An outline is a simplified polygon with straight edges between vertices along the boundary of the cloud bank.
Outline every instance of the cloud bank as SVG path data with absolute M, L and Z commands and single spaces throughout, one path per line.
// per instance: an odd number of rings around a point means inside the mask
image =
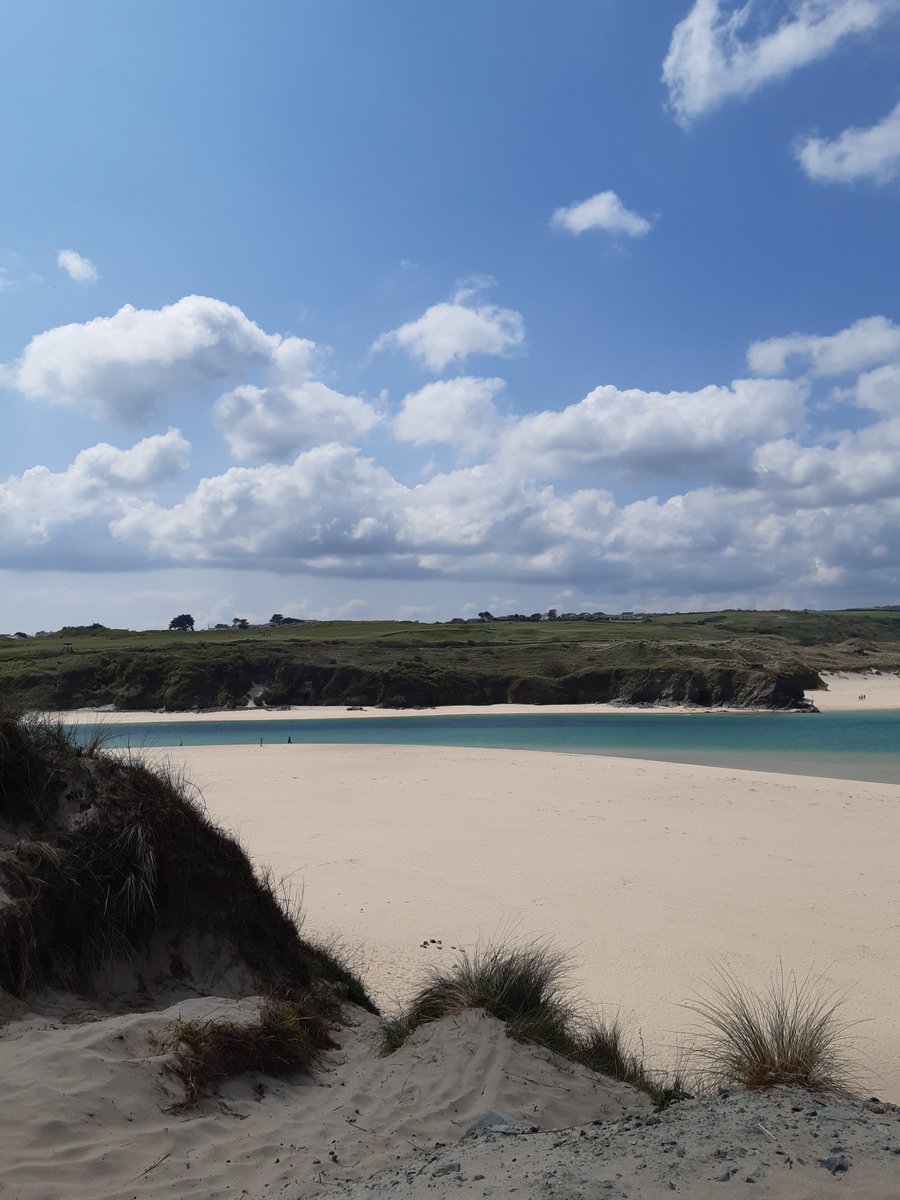
M 64 402 L 113 417 L 156 413 L 162 396 L 218 430 L 236 465 L 189 477 L 190 446 L 174 426 L 122 448 L 103 441 L 84 450 L 62 471 L 35 466 L 0 483 L 0 544 L 7 564 L 83 570 L 189 566 L 365 579 L 500 581 L 644 598 L 780 597 L 801 604 L 860 592 L 894 596 L 900 583 L 900 327 L 880 314 L 828 333 L 793 333 L 756 342 L 748 348 L 748 377 L 687 391 L 651 391 L 600 384 L 577 402 L 515 413 L 503 378 L 462 375 L 431 381 L 392 404 L 343 393 L 319 379 L 323 351 L 304 339 L 265 332 L 234 306 L 192 296 L 161 310 L 124 309 L 111 318 L 49 331 L 32 340 L 17 366 L 19 387 L 37 403 L 59 403 L 50 382 L 66 387 Z M 821 432 L 821 401 L 833 393 L 839 380 L 839 417 Z M 476 313 L 486 308 L 477 295 L 457 293 L 451 305 Z M 126 361 L 137 374 L 120 398 L 113 385 Z M 446 338 L 431 361 L 456 362 Z M 421 454 L 438 455 L 424 470 Z

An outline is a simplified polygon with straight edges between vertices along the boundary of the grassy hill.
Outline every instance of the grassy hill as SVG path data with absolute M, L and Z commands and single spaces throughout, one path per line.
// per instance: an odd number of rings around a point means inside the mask
M 830 612 L 763 612 L 730 610 L 716 613 L 656 614 L 629 620 L 486 621 L 437 623 L 340 621 L 187 632 L 116 630 L 99 626 L 73 627 L 32 638 L 0 639 L 0 693 L 14 694 L 29 707 L 48 709 L 102 706 L 176 711 L 258 704 L 392 705 L 581 702 L 616 699 L 629 704 L 660 700 L 795 707 L 821 670 L 900 669 L 900 612 L 882 610 Z

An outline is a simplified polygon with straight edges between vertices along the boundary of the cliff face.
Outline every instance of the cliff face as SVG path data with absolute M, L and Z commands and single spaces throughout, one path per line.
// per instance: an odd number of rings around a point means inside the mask
M 797 665 L 777 668 L 705 665 L 592 668 L 553 676 L 509 670 L 456 670 L 432 663 L 408 661 L 387 666 L 331 665 L 258 661 L 248 657 L 235 661 L 184 662 L 177 659 L 80 668 L 55 684 L 52 697 L 40 694 L 27 697 L 35 707 L 70 708 L 110 705 L 123 710 L 189 711 L 198 709 L 244 707 L 253 697 L 259 705 L 274 707 L 293 704 L 337 706 L 430 707 L 444 705 L 485 705 L 509 702 L 532 704 L 617 702 L 625 705 L 678 704 L 776 709 L 806 709 L 803 690 L 822 685 L 817 673 Z
M 525 703 L 620 703 L 624 705 L 687 704 L 703 707 L 726 707 L 809 710 L 812 706 L 804 699 L 804 689 L 820 685 L 817 674 L 804 671 L 794 672 L 744 668 L 707 668 L 698 670 L 656 667 L 652 668 L 616 668 L 583 672 L 555 680 L 539 678 L 518 679 L 509 687 L 509 701 Z

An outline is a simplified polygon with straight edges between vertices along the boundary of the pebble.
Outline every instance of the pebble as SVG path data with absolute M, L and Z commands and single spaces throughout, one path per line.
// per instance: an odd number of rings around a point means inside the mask
M 461 1170 L 461 1163 L 448 1163 L 441 1166 L 432 1171 L 432 1178 L 435 1178 L 457 1173 Z
M 833 1155 L 826 1159 L 819 1160 L 821 1166 L 828 1170 L 831 1174 L 836 1176 L 848 1172 L 850 1168 L 851 1164 L 849 1157 L 845 1154 Z

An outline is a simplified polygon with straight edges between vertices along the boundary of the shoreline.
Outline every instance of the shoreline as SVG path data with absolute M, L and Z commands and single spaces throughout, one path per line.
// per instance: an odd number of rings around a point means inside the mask
M 360 708 L 340 706 L 295 706 L 174 712 L 164 711 L 125 711 L 108 708 L 66 710 L 48 714 L 67 722 L 100 722 L 106 720 L 119 724 L 141 723 L 268 720 L 281 718 L 295 720 L 359 719 L 411 717 L 550 715 L 659 714 L 694 716 L 727 713 L 739 714 L 783 712 L 803 716 L 808 714 L 797 710 L 661 705 L 633 706 L 607 703 L 537 705 L 515 704 L 440 706 L 421 709 Z M 900 673 L 841 673 L 821 673 L 828 690 L 810 690 L 805 695 L 820 712 L 900 710 Z

